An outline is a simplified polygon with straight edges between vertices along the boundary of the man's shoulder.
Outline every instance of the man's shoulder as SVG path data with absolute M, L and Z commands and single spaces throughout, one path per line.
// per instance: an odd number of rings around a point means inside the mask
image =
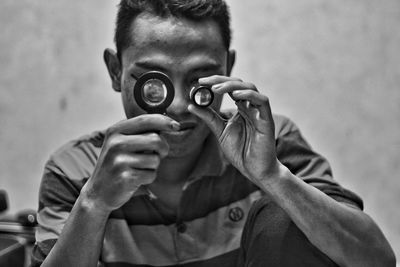
M 99 155 L 104 138 L 104 131 L 95 131 L 90 134 L 84 135 L 74 139 L 66 143 L 53 152 L 46 164 L 46 168 L 65 176 L 69 177 L 72 179 L 80 179 L 92 171 Z
M 293 120 L 286 116 L 281 114 L 273 114 L 273 118 L 275 125 L 275 135 L 277 138 L 285 135 L 292 132 L 299 131 L 299 129 L 295 123 L 294 124 Z
M 81 150 L 84 149 L 84 150 L 91 149 L 101 148 L 104 138 L 104 132 L 102 131 L 94 131 L 92 133 L 75 138 L 67 142 L 54 151 L 51 155 L 51 158 L 60 158 L 64 157 L 64 156 L 72 153 L 76 153 Z

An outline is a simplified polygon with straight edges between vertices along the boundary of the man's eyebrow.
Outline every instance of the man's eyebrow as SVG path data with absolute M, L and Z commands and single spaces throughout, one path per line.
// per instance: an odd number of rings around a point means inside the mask
M 216 71 L 222 69 L 223 67 L 220 63 L 213 61 L 205 61 L 207 62 L 202 62 L 194 64 L 193 65 L 188 67 L 188 71 L 191 73 L 199 72 L 204 71 Z M 167 66 L 163 66 L 163 65 L 156 62 L 149 61 L 145 60 L 147 61 L 139 61 L 135 62 L 135 66 L 139 68 L 141 68 L 145 70 L 156 70 L 166 73 L 171 69 Z
M 193 68 L 192 70 L 194 71 L 211 70 L 217 70 L 223 67 L 222 66 L 221 64 L 212 62 L 209 62 L 201 66 Z
M 135 66 L 137 66 L 137 67 L 149 70 L 153 70 L 166 71 L 167 69 L 159 64 L 148 61 L 137 61 L 139 62 L 135 62 Z

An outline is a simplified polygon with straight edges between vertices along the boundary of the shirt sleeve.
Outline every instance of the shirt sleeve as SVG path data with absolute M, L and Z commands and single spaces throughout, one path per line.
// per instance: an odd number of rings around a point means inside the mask
M 54 162 L 50 160 L 45 167 L 39 191 L 39 206 L 37 214 L 38 225 L 36 232 L 36 241 L 31 253 L 31 267 L 40 266 L 56 242 L 65 224 L 79 193 L 84 181 L 75 181 L 68 178 L 57 166 Z
M 31 258 L 31 267 L 40 266 L 58 239 L 83 186 L 90 176 L 93 171 L 101 146 L 103 136 L 101 132 L 94 132 L 92 135 L 84 136 L 78 139 L 73 140 L 67 143 L 54 152 L 46 163 L 44 169 L 39 192 L 39 206 L 37 214 L 38 225 L 36 232 L 36 242 L 33 248 Z
M 338 201 L 363 210 L 363 202 L 361 198 L 353 192 L 342 187 L 338 182 L 333 179 L 332 170 L 327 160 L 322 156 L 313 150 L 303 137 L 298 127 L 289 119 L 285 117 L 277 115 L 274 115 L 274 119 L 276 127 L 276 139 L 277 155 L 279 160 L 283 164 L 295 175 L 300 178 L 305 182 L 315 187 L 334 199 Z

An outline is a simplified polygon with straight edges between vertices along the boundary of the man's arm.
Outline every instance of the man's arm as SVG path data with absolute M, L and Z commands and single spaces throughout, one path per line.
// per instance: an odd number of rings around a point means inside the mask
M 189 106 L 189 110 L 204 120 L 220 141 L 221 147 L 227 159 L 244 175 L 267 193 L 271 195 L 277 204 L 281 206 L 312 243 L 332 259 L 342 266 L 394 266 L 395 262 L 393 251 L 385 238 L 375 223 L 363 212 L 337 202 L 319 190 L 307 184 L 290 172 L 277 158 L 275 138 L 275 128 L 268 97 L 259 93 L 254 85 L 234 78 L 222 76 L 213 76 L 199 79 L 199 84 L 212 85 L 212 90 L 217 94 L 229 93 L 238 106 L 238 112 L 228 121 L 223 120 L 216 112 L 210 109 L 201 109 L 194 106 Z M 294 153 L 294 157 L 301 156 Z
M 317 189 L 293 175 L 287 168 L 282 165 L 279 173 L 275 179 L 265 179 L 263 183 L 263 189 L 270 194 L 275 201 L 281 206 L 312 243 L 340 266 L 395 266 L 395 261 L 393 251 L 380 230 L 370 217 L 358 209 L 336 201 Z
M 277 148 L 277 156 L 280 162 L 285 165 L 284 172 L 291 177 L 288 181 L 287 188 L 269 188 L 268 192 L 275 192 L 276 196 L 272 195 L 273 199 L 281 204 L 281 206 L 289 215 L 293 211 L 288 210 L 295 207 L 288 205 L 288 202 L 301 203 L 297 207 L 302 211 L 301 214 L 295 214 L 291 217 L 302 218 L 306 218 L 310 216 L 307 208 L 316 208 L 318 209 L 310 211 L 315 213 L 325 220 L 329 227 L 335 228 L 335 221 L 329 220 L 332 215 L 328 214 L 323 210 L 330 211 L 329 205 L 339 205 L 349 210 L 344 212 L 339 212 L 343 217 L 343 222 L 355 228 L 349 232 L 370 232 L 368 228 L 370 223 L 371 231 L 377 231 L 371 235 L 379 238 L 364 243 L 371 252 L 367 255 L 375 255 L 380 252 L 391 251 L 391 249 L 386 242 L 380 243 L 380 240 L 386 241 L 380 230 L 368 216 L 360 210 L 363 205 L 362 200 L 355 194 L 343 188 L 332 179 L 332 173 L 329 165 L 325 159 L 313 151 L 309 145 L 303 138 L 299 130 L 295 124 L 288 119 L 280 116 L 274 116 L 275 126 L 276 124 Z M 308 236 L 314 235 L 319 239 L 320 245 L 314 242 L 312 243 L 317 247 L 330 247 L 332 243 L 341 243 L 329 241 L 346 233 L 338 233 L 335 231 L 327 232 L 334 237 L 317 233 L 319 227 L 307 224 L 310 228 L 306 230 L 299 227 Z M 355 257 L 354 261 L 363 266 L 368 266 L 366 262 L 367 258 L 357 259 L 357 251 L 351 251 L 358 246 L 347 243 L 348 249 L 346 249 L 350 256 Z M 345 254 L 341 251 L 337 251 L 338 257 L 337 263 L 344 262 L 340 257 Z M 319 207 L 314 207 L 304 204 L 308 203 L 317 203 L 322 205 Z M 345 228 L 340 225 L 336 225 L 338 231 L 344 231 Z M 329 196 L 328 202 L 321 201 L 319 198 L 325 199 L 326 194 Z M 304 199 L 304 196 L 313 196 L 317 199 Z M 285 178 L 275 180 L 282 182 L 282 186 L 284 187 Z M 301 195 L 302 189 L 311 192 L 304 192 L 303 198 Z M 372 261 L 368 263 L 376 266 L 379 264 Z M 299 182 L 291 185 L 292 180 Z M 284 207 L 285 201 L 289 209 Z M 374 257 L 375 261 L 381 257 Z M 294 189 L 296 193 L 289 191 Z M 361 217 L 361 223 L 357 222 Z M 294 221 L 298 226 L 301 224 Z M 317 196 L 322 192 L 322 196 Z M 303 181 L 298 179 L 300 176 Z M 284 190 L 279 193 L 280 189 Z M 386 258 L 384 254 L 382 258 Z M 387 255 L 389 259 L 391 255 Z M 326 251 L 321 250 L 326 254 Z M 284 196 L 288 194 L 291 196 Z
M 106 212 L 99 208 L 87 198 L 84 187 L 72 210 L 60 236 L 57 241 L 57 242 L 41 266 L 55 266 L 59 267 L 66 266 L 96 266 L 99 260 L 106 224 L 110 212 Z
M 167 117 L 160 115 L 144 115 L 120 122 L 108 129 L 100 154 L 93 172 L 81 190 L 79 195 L 54 245 L 43 262 L 41 266 L 68 266 L 81 267 L 97 266 L 101 251 L 108 217 L 112 211 L 117 209 L 127 202 L 141 185 L 150 183 L 155 180 L 157 170 L 162 158 L 168 154 L 168 144 L 159 135 L 159 131 L 173 131 L 179 129 L 179 123 Z M 59 217 L 63 209 L 58 203 L 52 205 L 53 211 L 48 211 L 50 216 Z M 43 187 L 42 191 L 49 191 L 51 188 Z M 42 226 L 41 231 L 46 231 L 46 225 Z M 45 235 L 54 233 L 45 232 Z

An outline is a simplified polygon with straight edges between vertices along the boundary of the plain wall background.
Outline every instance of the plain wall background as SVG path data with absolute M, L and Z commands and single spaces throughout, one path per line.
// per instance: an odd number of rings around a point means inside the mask
M 400 136 L 400 30 L 400 2 L 396 0 L 373 1 L 283 0 L 229 0 L 233 17 L 233 47 L 238 51 L 238 59 L 233 75 L 256 84 L 261 91 L 270 97 L 273 110 L 291 117 L 298 125 L 312 146 L 330 160 L 337 180 L 348 188 L 356 192 L 364 199 L 365 209 L 379 224 L 400 258 Z M 114 47 L 112 43 L 116 0 L 45 1 L 31 0 L 1 0 L 0 8 L 0 188 L 9 191 L 10 212 L 28 208 L 37 209 L 37 196 L 43 166 L 50 153 L 70 139 L 108 126 L 124 117 L 119 95 L 113 92 L 102 59 L 104 47 Z

